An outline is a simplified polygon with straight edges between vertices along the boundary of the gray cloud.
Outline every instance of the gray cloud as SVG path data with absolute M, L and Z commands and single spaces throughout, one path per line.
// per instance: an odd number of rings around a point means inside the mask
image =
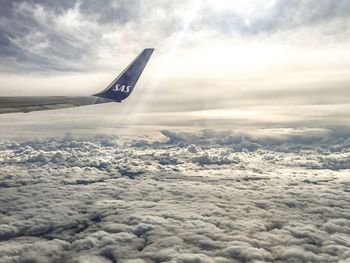
M 350 5 L 346 0 L 340 1 L 323 0 L 319 1 L 315 0 L 301 1 L 294 0 L 290 1 L 286 0 L 279 0 L 275 1 L 270 1 L 270 5 L 265 1 L 256 1 L 256 9 L 259 9 L 259 16 L 254 17 L 251 10 L 245 14 L 241 14 L 234 9 L 228 8 L 224 10 L 213 11 L 209 8 L 206 9 L 206 15 L 202 19 L 202 23 L 210 26 L 227 34 L 233 34 L 254 35 L 264 33 L 272 33 L 285 30 L 317 25 L 335 19 L 343 19 L 349 22 L 348 15 L 350 9 Z M 346 22 L 343 26 L 337 27 L 333 27 L 334 33 L 340 33 L 347 29 Z
M 129 53 L 146 45 L 154 45 L 161 49 L 168 48 L 167 41 L 172 41 L 173 37 L 186 25 L 186 17 L 191 4 L 184 1 L 173 1 L 165 3 L 161 1 L 143 2 L 137 0 L 129 1 L 114 1 L 108 0 L 98 1 L 37 1 L 3 1 L 2 15 L 0 21 L 0 53 L 3 62 L 1 66 L 2 71 L 16 70 L 29 71 L 71 71 L 100 70 L 104 60 L 109 60 L 122 53 Z M 265 1 L 257 1 L 250 7 L 240 8 L 241 2 L 226 8 L 214 8 L 209 1 L 200 1 L 198 13 L 191 24 L 189 38 L 189 42 L 196 42 L 197 35 L 204 35 L 210 39 L 208 32 L 215 32 L 225 40 L 233 35 L 244 36 L 252 36 L 264 33 L 270 34 L 295 28 L 311 26 L 322 35 L 329 35 L 338 41 L 347 32 L 348 14 L 350 6 L 346 0 L 338 1 L 325 0 L 291 1 L 279 0 L 267 5 Z M 329 27 L 323 24 L 335 20 L 341 21 Z M 326 33 L 321 29 L 326 28 Z
M 10 71 L 14 69 L 24 71 L 83 71 L 100 69 L 101 55 L 106 60 L 114 59 L 118 55 L 140 50 L 144 46 L 137 44 L 137 40 L 143 42 L 153 38 L 152 34 L 161 34 L 152 43 L 156 43 L 162 37 L 167 38 L 171 33 L 172 28 L 176 28 L 171 17 L 168 22 L 163 22 L 162 26 L 154 27 L 160 20 L 148 21 L 154 14 L 153 6 L 143 4 L 139 1 L 108 1 L 103 2 L 87 1 L 63 1 L 57 2 L 37 1 L 31 2 L 23 1 L 5 2 L 6 11 L 0 20 L 0 30 L 1 40 L 0 53 L 6 63 L 1 66 L 3 71 Z M 152 29 L 147 35 L 139 33 L 147 29 Z M 166 27 L 172 25 L 166 32 L 160 33 Z
M 244 261 L 285 262 L 335 262 L 349 260 L 350 244 L 348 238 L 350 227 L 347 168 L 338 166 L 348 158 L 346 133 L 341 139 L 337 133 L 321 137 L 307 135 L 277 139 L 257 138 L 231 132 L 204 131 L 197 133 L 182 133 L 167 130 L 162 132 L 166 137 L 162 139 L 144 137 L 139 139 L 122 137 L 112 137 L 48 139 L 22 142 L 6 141 L 1 143 L 0 164 L 1 183 L 0 200 L 0 262 L 42 261 L 57 262 L 84 262 L 88 259 L 92 262 L 156 262 L 240 262 Z M 256 149 L 240 149 L 242 144 L 256 144 Z M 334 141 L 344 146 L 336 149 L 331 148 Z M 293 147 L 299 143 L 305 147 Z

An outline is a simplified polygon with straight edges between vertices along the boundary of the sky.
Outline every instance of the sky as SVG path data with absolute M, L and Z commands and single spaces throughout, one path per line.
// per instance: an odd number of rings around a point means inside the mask
M 156 50 L 135 91 L 129 99 L 121 105 L 114 104 L 56 111 L 25 114 L 0 115 L 2 136 L 8 134 L 22 136 L 39 136 L 58 133 L 99 133 L 118 132 L 122 126 L 129 132 L 137 130 L 158 130 L 163 127 L 175 126 L 188 130 L 206 128 L 241 129 L 245 130 L 270 128 L 315 130 L 322 129 L 346 129 L 348 125 L 350 105 L 348 99 L 350 51 L 348 38 L 350 5 L 348 1 L 314 0 L 297 1 L 291 0 L 212 1 L 206 0 L 178 1 L 63 1 L 11 1 L 1 0 L 0 35 L 0 95 L 89 95 L 101 90 L 144 48 L 153 46 Z

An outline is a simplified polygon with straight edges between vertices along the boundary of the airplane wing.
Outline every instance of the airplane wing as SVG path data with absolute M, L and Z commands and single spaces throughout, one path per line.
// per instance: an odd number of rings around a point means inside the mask
M 26 96 L 21 97 L 0 97 L 0 114 L 9 113 L 20 112 L 27 113 L 33 111 L 38 111 L 55 109 L 76 107 L 101 103 L 114 102 L 114 100 L 101 98 L 94 96 L 79 97 L 57 96 L 40 96 L 36 97 Z
M 114 102 L 121 102 L 129 96 L 133 90 L 144 69 L 152 54 L 155 49 L 144 49 L 128 67 L 102 91 L 96 94 L 89 96 L 35 96 L 7 97 L 0 97 L 0 114 L 17 112 L 21 112 L 28 113 L 26 112 L 65 108 L 76 107 L 95 104 Z

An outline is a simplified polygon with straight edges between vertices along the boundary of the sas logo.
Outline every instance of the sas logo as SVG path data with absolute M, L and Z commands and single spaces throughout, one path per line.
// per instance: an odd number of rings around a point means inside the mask
M 116 84 L 116 85 L 113 89 L 113 91 L 117 92 L 121 92 L 128 93 L 130 92 L 131 86 Z

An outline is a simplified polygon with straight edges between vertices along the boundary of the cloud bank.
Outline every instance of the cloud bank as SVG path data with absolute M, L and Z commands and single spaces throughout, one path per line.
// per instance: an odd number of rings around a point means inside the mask
M 346 262 L 350 257 L 350 219 L 348 170 L 350 162 L 348 138 L 339 136 L 317 137 L 298 136 L 278 139 L 259 138 L 227 132 L 203 131 L 199 133 L 186 133 L 164 130 L 160 139 L 143 137 L 137 139 L 105 136 L 81 139 L 71 137 L 20 142 L 6 141 L 1 142 L 0 241 L 0 262 L 61 262 L 203 262 Z

